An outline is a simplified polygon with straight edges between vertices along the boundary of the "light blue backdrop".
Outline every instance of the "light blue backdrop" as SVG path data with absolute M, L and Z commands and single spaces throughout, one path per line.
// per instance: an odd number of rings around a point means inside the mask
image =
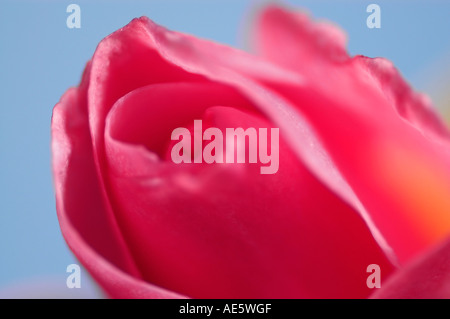
M 102 38 L 128 23 L 132 18 L 144 15 L 170 28 L 236 46 L 243 46 L 238 32 L 246 23 L 245 18 L 251 11 L 253 5 L 263 3 L 259 1 L 216 0 L 190 1 L 186 0 L 170 1 L 79 1 L 1 1 L 0 6 L 0 251 L 0 289 L 19 283 L 26 284 L 38 278 L 56 278 L 58 288 L 65 287 L 64 277 L 67 264 L 75 262 L 61 235 L 56 216 L 50 164 L 50 123 L 52 108 L 68 87 L 78 84 L 82 70 Z M 440 70 L 450 52 L 449 28 L 450 1 L 341 1 L 331 0 L 327 1 L 288 1 L 294 6 L 307 8 L 315 17 L 329 19 L 342 27 L 348 33 L 350 53 L 371 56 L 382 56 L 391 59 L 409 81 L 422 90 L 431 88 L 435 70 Z M 367 29 L 366 24 L 366 6 L 373 2 L 381 6 L 382 29 Z M 66 24 L 66 8 L 71 2 L 81 6 L 81 29 L 67 29 Z

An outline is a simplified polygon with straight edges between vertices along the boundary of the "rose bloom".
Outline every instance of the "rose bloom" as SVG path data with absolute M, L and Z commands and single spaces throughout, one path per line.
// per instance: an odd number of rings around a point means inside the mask
M 57 211 L 62 232 L 71 250 L 110 297 L 117 298 L 450 298 L 450 132 L 433 110 L 427 97 L 413 91 L 390 62 L 382 58 L 351 57 L 346 53 L 344 33 L 330 24 L 313 22 L 307 15 L 275 6 L 268 6 L 259 12 L 251 29 L 252 54 L 163 28 L 145 17 L 139 18 L 102 40 L 86 67 L 79 86 L 68 90 L 54 108 L 52 120 L 52 149 Z M 202 119 L 203 127 L 228 128 L 279 128 L 279 170 L 274 174 L 260 174 L 260 164 L 174 163 L 170 156 L 172 146 L 171 133 L 176 127 L 185 127 L 192 131 L 194 119 Z M 369 287 L 367 267 L 373 264 L 380 266 L 381 289 Z

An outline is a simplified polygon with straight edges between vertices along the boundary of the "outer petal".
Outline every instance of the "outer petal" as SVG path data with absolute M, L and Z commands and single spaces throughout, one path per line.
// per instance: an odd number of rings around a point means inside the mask
M 260 175 L 260 164 L 192 164 L 178 165 L 157 160 L 147 162 L 142 169 L 134 167 L 128 170 L 122 165 L 123 158 L 140 156 L 142 150 L 137 145 L 117 143 L 107 136 L 107 147 L 113 149 L 108 158 L 111 168 L 115 173 L 110 179 L 117 205 L 117 213 L 128 243 L 146 279 L 159 285 L 198 298 L 365 298 L 370 291 L 365 284 L 367 264 L 379 263 L 387 276 L 393 268 L 373 239 L 363 220 L 348 206 L 314 178 L 296 158 L 284 141 L 280 141 L 280 169 L 274 175 Z M 209 107 L 202 116 L 204 128 L 216 127 L 224 131 L 230 127 L 271 127 L 268 122 L 250 113 L 231 107 Z M 148 125 L 152 126 L 152 118 L 141 104 L 135 111 L 135 117 L 146 117 Z M 119 115 L 110 125 L 120 127 L 120 121 L 130 120 Z M 169 94 L 159 98 L 170 105 L 173 101 Z M 134 101 L 149 101 L 141 90 L 141 96 Z M 146 173 L 132 178 L 136 171 Z M 153 172 L 144 171 L 150 165 Z M 127 108 L 125 100 L 121 108 Z M 183 100 L 183 95 L 175 97 Z
M 92 146 L 88 125 L 86 94 L 90 65 L 88 65 L 79 88 L 68 90 L 54 109 L 52 120 L 52 144 L 53 166 L 57 211 L 62 232 L 69 246 L 82 263 L 110 296 L 118 298 L 136 298 L 141 297 L 164 298 L 174 298 L 178 295 L 142 281 L 141 276 L 135 265 L 116 222 L 108 201 L 105 197 L 97 177 L 97 172 L 93 161 Z
M 302 13 L 292 13 L 277 7 L 270 7 L 260 14 L 256 30 L 257 48 L 263 56 L 291 70 L 295 70 L 307 80 L 304 86 L 291 86 L 283 84 L 267 85 L 294 103 L 315 129 L 333 161 L 363 205 L 370 212 L 370 217 L 402 262 L 406 261 L 446 237 L 450 232 L 450 159 L 450 134 L 439 118 L 433 111 L 426 98 L 413 92 L 390 63 L 382 59 L 370 59 L 362 57 L 349 58 L 345 53 L 344 38 L 338 31 L 323 24 L 314 24 Z
M 400 270 L 394 275 L 377 291 L 370 298 L 388 299 L 386 298 L 399 299 L 450 299 L 450 240 L 447 240 L 424 255 L 417 258 L 404 269 Z

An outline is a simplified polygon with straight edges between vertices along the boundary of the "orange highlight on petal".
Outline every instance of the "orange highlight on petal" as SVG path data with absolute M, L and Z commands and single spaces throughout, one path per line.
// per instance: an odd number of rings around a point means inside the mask
M 415 149 L 409 148 L 399 143 L 389 142 L 381 146 L 377 153 L 377 172 L 383 180 L 383 186 L 398 208 L 398 212 L 405 221 L 405 225 L 414 228 L 410 233 L 418 237 L 413 240 L 423 243 L 424 247 L 437 243 L 450 235 L 450 167 L 445 166 L 442 161 L 435 158 L 430 154 L 421 153 Z

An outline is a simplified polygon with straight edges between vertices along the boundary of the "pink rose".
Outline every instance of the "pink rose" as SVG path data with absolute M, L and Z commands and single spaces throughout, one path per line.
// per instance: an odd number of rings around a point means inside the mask
M 432 109 L 426 97 L 412 91 L 389 61 L 359 56 L 349 58 L 345 48 L 345 36 L 336 27 L 311 21 L 306 15 L 271 6 L 263 10 L 256 20 L 253 32 L 255 55 L 162 28 L 145 17 L 137 19 L 104 39 L 87 65 L 79 86 L 68 90 L 55 107 L 52 120 L 52 153 L 58 216 L 63 234 L 71 249 L 109 296 L 119 298 L 316 298 L 417 297 L 450 297 L 450 195 L 450 133 Z M 273 174 L 260 174 L 261 164 L 173 163 L 171 134 L 175 128 L 184 127 L 194 134 L 193 123 L 200 118 L 204 128 L 279 129 L 279 169 Z M 380 265 L 382 281 L 381 289 L 367 287 L 367 268 L 370 264 Z

